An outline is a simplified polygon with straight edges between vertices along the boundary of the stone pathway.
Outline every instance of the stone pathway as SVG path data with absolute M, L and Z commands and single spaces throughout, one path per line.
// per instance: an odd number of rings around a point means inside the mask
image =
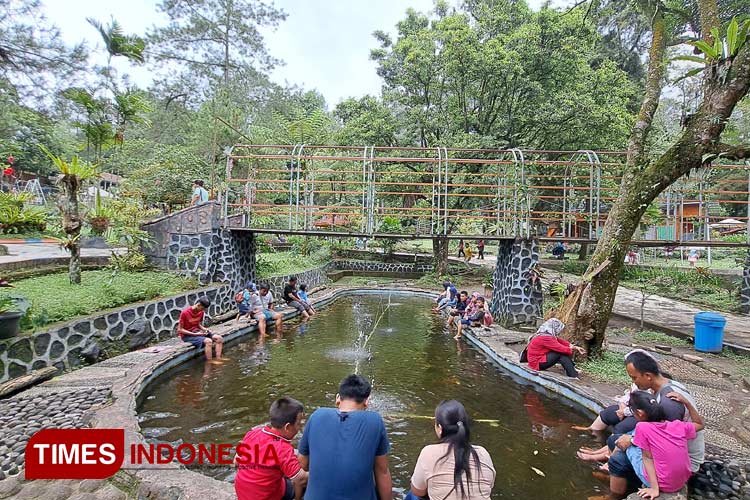
M 61 248 L 57 243 L 5 243 L 3 244 L 8 250 L 8 255 L 0 255 L 0 264 L 32 261 L 42 259 L 69 259 L 69 253 Z M 81 252 L 82 257 L 95 257 L 99 256 L 108 258 L 111 254 L 111 249 L 83 248 Z
M 696 313 L 706 310 L 699 307 L 672 299 L 656 295 L 649 295 L 644 306 L 644 326 L 668 332 L 679 337 L 694 339 L 695 334 L 693 318 Z M 721 312 L 727 321 L 724 331 L 724 344 L 744 351 L 750 354 L 750 317 Z M 640 291 L 621 286 L 619 286 L 617 292 L 613 309 L 613 314 L 639 321 L 641 314 L 641 305 L 642 295 Z M 566 283 L 579 283 L 581 277 L 550 269 L 544 269 L 545 275 L 543 282 L 545 286 L 552 280 L 560 280 Z

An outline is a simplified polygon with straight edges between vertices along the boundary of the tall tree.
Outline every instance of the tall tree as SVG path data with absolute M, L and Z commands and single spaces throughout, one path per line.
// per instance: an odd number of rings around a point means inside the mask
M 670 17 L 672 11 L 659 1 L 650 2 L 651 40 L 646 84 L 641 106 L 628 143 L 628 154 L 618 197 L 610 211 L 583 282 L 567 299 L 558 314 L 570 324 L 569 335 L 587 345 L 589 352 L 599 353 L 614 301 L 624 257 L 639 221 L 653 200 L 670 185 L 689 172 L 706 166 L 718 156 L 739 159 L 750 157 L 750 144 L 723 144 L 720 138 L 735 107 L 750 91 L 750 45 L 747 34 L 738 36 L 737 24 L 728 28 L 724 37 L 719 17 L 717 0 L 698 0 L 702 41 L 691 43 L 703 51 L 702 101 L 674 143 L 662 155 L 649 155 L 648 140 L 664 82 L 667 45 L 674 34 L 669 28 L 680 24 Z
M 154 28 L 149 35 L 149 40 L 153 46 L 149 53 L 160 61 L 167 61 L 185 65 L 192 71 L 214 82 L 219 81 L 229 88 L 230 80 L 244 73 L 251 73 L 257 70 L 266 71 L 278 62 L 267 53 L 260 26 L 276 26 L 286 16 L 271 3 L 252 0 L 162 0 L 158 9 L 170 18 L 169 26 Z
M 49 90 L 58 87 L 58 77 L 64 73 L 69 74 L 71 70 L 82 70 L 87 54 L 83 44 L 72 48 L 65 45 L 57 28 L 50 24 L 41 11 L 41 2 L 37 0 L 0 0 L 0 79 L 7 81 L 13 90 L 22 97 L 34 97 L 39 101 L 48 96 Z

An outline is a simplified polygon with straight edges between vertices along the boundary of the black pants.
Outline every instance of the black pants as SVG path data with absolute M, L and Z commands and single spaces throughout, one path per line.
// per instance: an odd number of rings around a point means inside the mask
M 546 361 L 539 365 L 540 370 L 546 370 L 558 363 L 561 364 L 565 371 L 567 376 L 572 377 L 578 377 L 578 373 L 575 368 L 574 363 L 570 356 L 564 355 L 558 352 L 548 352 L 546 357 Z
M 463 256 L 465 257 L 465 254 L 463 249 L 459 249 L 458 252 L 457 257 L 459 258 Z
M 479 259 L 484 259 L 484 248 L 482 247 L 478 249 L 479 257 Z

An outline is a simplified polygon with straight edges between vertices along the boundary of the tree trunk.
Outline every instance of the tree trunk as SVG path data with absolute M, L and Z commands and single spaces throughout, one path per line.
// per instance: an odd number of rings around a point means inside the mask
M 77 242 L 76 242 L 69 245 L 70 256 L 69 267 L 69 279 L 72 284 L 81 284 L 81 269 L 80 252 L 80 248 Z
M 652 18 L 653 37 L 644 99 L 629 141 L 627 161 L 619 194 L 610 212 L 582 283 L 570 295 L 558 312 L 558 317 L 567 324 L 566 334 L 573 342 L 586 347 L 594 356 L 600 352 L 606 329 L 614 302 L 624 257 L 633 235 L 645 210 L 657 196 L 675 181 L 692 170 L 703 166 L 706 155 L 718 153 L 722 146 L 718 141 L 728 119 L 737 103 L 747 94 L 750 87 L 750 47 L 746 44 L 733 61 L 725 60 L 718 64 L 725 67 L 706 69 L 703 102 L 675 144 L 655 161 L 650 161 L 645 153 L 646 138 L 658 103 L 664 72 L 665 42 L 664 38 L 665 22 L 658 11 Z M 726 80 L 720 81 L 716 75 L 726 74 Z
M 434 270 L 435 274 L 439 276 L 443 276 L 448 274 L 448 251 L 449 249 L 448 244 L 449 240 L 443 236 L 433 237 L 433 248 Z
M 67 236 L 65 247 L 71 253 L 69 264 L 69 279 L 72 284 L 81 284 L 80 253 L 79 240 L 82 223 L 78 200 L 79 180 L 76 176 L 70 175 L 65 175 L 62 179 L 62 193 L 58 200 L 58 205 L 62 215 L 62 222 L 63 230 Z
M 588 255 L 589 244 L 587 243 L 581 243 L 578 255 L 578 260 L 580 261 L 584 261 Z

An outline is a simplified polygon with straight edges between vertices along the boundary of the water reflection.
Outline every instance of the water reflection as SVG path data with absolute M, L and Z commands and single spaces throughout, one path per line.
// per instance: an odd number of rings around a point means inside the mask
M 387 295 L 353 297 L 339 300 L 303 325 L 287 324 L 281 339 L 272 330 L 265 339 L 249 339 L 226 350 L 227 362 L 216 366 L 197 359 L 159 378 L 139 410 L 144 430 L 152 441 L 238 442 L 250 427 L 265 422 L 271 400 L 286 394 L 304 402 L 308 415 L 317 407 L 332 406 L 341 379 L 356 368 L 374 383 L 370 408 L 383 414 L 392 444 L 391 468 L 397 490 L 406 490 L 417 456 L 424 445 L 434 442 L 433 411 L 441 399 L 460 399 L 475 422 L 474 441 L 488 449 L 499 472 L 492 498 L 573 499 L 595 494 L 598 485 L 591 475 L 591 469 L 573 459 L 576 448 L 589 443 L 585 434 L 570 434 L 570 424 L 586 425 L 589 417 L 565 404 L 518 383 L 464 343 L 454 341 L 442 321 L 430 312 L 430 301 L 399 296 L 397 308 Z M 234 472 L 229 468 L 203 468 L 200 472 L 230 481 Z M 532 467 L 545 472 L 545 477 L 536 474 Z

